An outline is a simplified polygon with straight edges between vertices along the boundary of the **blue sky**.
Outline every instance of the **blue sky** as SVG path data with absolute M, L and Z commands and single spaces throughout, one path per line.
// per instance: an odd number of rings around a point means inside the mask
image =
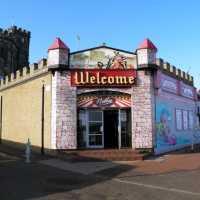
M 31 31 L 32 35 L 30 50 L 30 62 L 36 62 L 42 57 L 46 57 L 48 48 L 57 36 L 59 37 L 70 47 L 71 51 L 88 48 L 100 45 L 104 42 L 109 46 L 134 51 L 142 40 L 147 37 L 151 39 L 158 48 L 158 56 L 187 72 L 190 68 L 190 74 L 194 76 L 195 80 L 195 85 L 200 89 L 200 66 L 199 62 L 200 54 L 200 1 L 196 0 L 185 1 L 183 0 L 167 0 L 163 1 L 159 0 L 122 0 L 57 0 L 22 0 L 18 1 L 14 0 L 8 1 L 0 1 L 1 10 L 0 15 L 0 28 L 6 28 L 14 24 Z M 76 36 L 80 34 L 80 45 L 78 46 Z

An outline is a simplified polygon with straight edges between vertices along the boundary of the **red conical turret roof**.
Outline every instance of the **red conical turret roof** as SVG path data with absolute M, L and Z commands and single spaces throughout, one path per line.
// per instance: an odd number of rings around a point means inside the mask
M 152 43 L 150 39 L 146 38 L 139 46 L 137 49 L 152 49 L 157 50 L 156 46 Z
M 67 45 L 58 37 L 57 37 L 54 42 L 49 48 L 48 50 L 59 49 L 69 49 Z

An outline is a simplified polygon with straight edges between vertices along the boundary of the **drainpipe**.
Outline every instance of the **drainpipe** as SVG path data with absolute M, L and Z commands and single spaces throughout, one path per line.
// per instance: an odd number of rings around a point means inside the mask
M 44 96 L 45 86 L 43 82 L 42 89 L 42 104 L 41 119 L 41 154 L 44 155 Z

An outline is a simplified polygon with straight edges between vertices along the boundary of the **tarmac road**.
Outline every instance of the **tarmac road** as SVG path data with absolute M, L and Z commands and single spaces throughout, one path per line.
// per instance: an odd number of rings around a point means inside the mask
M 153 200 L 176 200 L 180 199 L 185 200 L 193 200 L 200 199 L 200 169 L 186 170 L 180 170 L 172 172 L 153 174 L 142 173 L 135 170 L 134 163 L 130 165 L 125 163 L 115 164 L 117 163 L 108 163 L 106 168 L 98 171 L 91 171 L 91 173 L 82 173 L 83 171 L 79 172 L 70 168 L 62 168 L 62 162 L 58 162 L 59 166 L 57 167 L 41 163 L 37 161 L 27 165 L 24 160 L 3 156 L 0 155 L 0 200 L 68 200 L 72 199 L 83 200 L 105 199 L 112 200 L 116 199 Z M 81 168 L 85 167 L 84 163 L 76 163 L 76 168 L 79 164 Z M 67 164 L 66 167 L 73 167 Z M 53 162 L 57 162 L 55 158 Z M 91 165 L 87 163 L 88 166 Z

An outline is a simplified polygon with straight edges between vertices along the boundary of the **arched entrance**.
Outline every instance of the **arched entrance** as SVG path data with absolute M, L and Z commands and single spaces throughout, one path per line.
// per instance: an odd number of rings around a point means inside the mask
M 110 91 L 96 91 L 78 95 L 77 101 L 78 109 L 78 147 L 81 148 L 127 148 L 131 146 L 131 95 L 126 93 Z

